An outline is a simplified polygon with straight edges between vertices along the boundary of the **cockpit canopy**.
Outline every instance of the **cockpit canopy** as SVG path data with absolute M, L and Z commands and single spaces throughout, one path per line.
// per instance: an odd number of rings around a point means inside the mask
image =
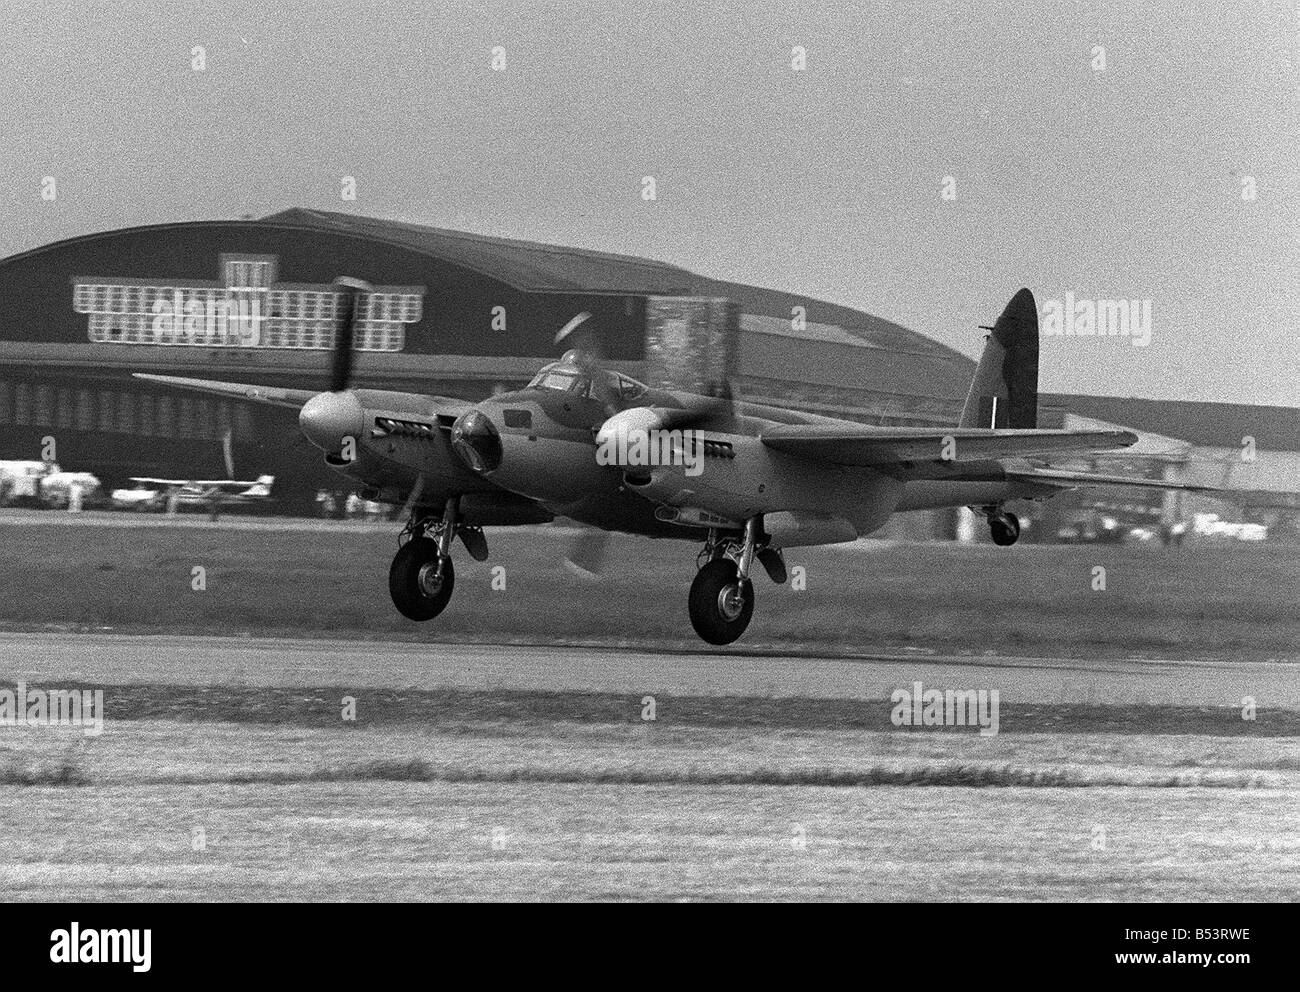
M 647 386 L 623 374 L 599 368 L 586 368 L 563 361 L 545 365 L 528 384 L 528 388 L 562 391 L 599 400 L 610 398 L 623 402 L 635 400 L 648 391 Z

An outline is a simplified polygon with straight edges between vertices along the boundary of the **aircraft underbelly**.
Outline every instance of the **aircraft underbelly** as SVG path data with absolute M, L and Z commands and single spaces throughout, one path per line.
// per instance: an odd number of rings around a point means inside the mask
M 987 481 L 975 482 L 926 480 L 922 481 L 907 482 L 897 507 L 897 511 L 903 511 L 990 504 L 1014 497 L 1013 484 L 1005 481 Z

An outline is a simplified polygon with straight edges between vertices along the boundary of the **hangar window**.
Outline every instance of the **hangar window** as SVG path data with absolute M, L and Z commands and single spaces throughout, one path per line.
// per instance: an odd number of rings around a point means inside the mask
M 194 399 L 187 396 L 178 397 L 176 408 L 176 436 L 186 438 L 194 436 Z
M 197 429 L 199 436 L 210 438 L 219 436 L 215 428 L 213 402 L 205 399 L 197 399 L 196 403 L 197 415 Z
M 153 395 L 147 394 L 141 394 L 139 398 L 139 433 L 146 436 L 155 436 Z
M 175 427 L 172 397 L 164 395 L 157 398 L 155 423 L 156 435 L 164 437 L 175 437 Z
M 75 412 L 77 429 L 85 431 L 91 430 L 95 427 L 94 412 L 94 399 L 89 389 L 81 389 L 77 392 Z
M 31 387 L 26 383 L 20 382 L 15 385 L 14 398 L 13 423 L 20 425 L 31 423 Z
M 53 424 L 53 389 L 47 385 L 38 385 L 35 391 L 35 413 L 34 422 L 38 424 Z
M 73 426 L 73 403 L 71 391 L 66 387 L 62 387 L 57 390 L 56 401 L 57 418 L 55 422 L 55 426 L 66 428 Z
M 226 285 L 233 289 L 265 289 L 272 280 L 270 259 L 256 256 L 223 256 Z
M 117 431 L 126 434 L 134 433 L 135 427 L 134 409 L 135 394 L 127 392 L 117 394 Z
M 114 393 L 109 390 L 100 390 L 98 398 L 98 429 L 102 432 L 112 432 L 114 428 Z

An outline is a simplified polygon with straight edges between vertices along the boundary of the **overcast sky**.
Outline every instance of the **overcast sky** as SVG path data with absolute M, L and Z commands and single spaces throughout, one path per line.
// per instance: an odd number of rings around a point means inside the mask
M 982 331 L 1021 284 L 1040 299 L 1150 299 L 1151 343 L 1143 349 L 1122 338 L 1044 338 L 1042 389 L 1294 405 L 1300 401 L 1300 173 L 1297 54 L 1300 26 L 1295 3 L 849 3 L 805 7 L 783 0 L 727 8 L 717 3 L 426 4 L 393 2 L 51 3 L 8 0 L 0 6 L 0 162 L 6 197 L 0 256 L 91 231 L 166 221 L 260 216 L 295 204 L 655 257 L 707 274 L 805 293 L 877 313 L 975 356 Z M 340 201 L 341 176 L 356 176 L 357 201 Z M 56 176 L 58 200 L 41 200 L 41 179 Z M 806 48 L 807 70 L 792 70 L 792 47 Z M 642 177 L 655 176 L 657 200 L 642 199 Z M 193 46 L 206 49 L 206 71 L 191 69 Z M 492 70 L 493 46 L 506 49 L 506 70 Z M 954 177 L 955 200 L 942 199 L 944 176 Z M 1243 180 L 1254 181 L 1255 200 L 1243 200 Z

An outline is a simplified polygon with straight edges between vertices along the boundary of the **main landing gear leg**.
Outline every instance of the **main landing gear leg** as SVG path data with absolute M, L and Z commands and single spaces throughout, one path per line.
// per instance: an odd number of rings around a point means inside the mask
M 749 572 L 757 553 L 759 518 L 755 516 L 746 521 L 742 541 L 731 538 L 718 540 L 712 530 L 704 553 L 709 559 L 699 570 L 691 586 L 688 601 L 691 622 L 698 635 L 710 644 L 721 645 L 732 643 L 741 636 L 749 624 L 754 608 L 754 594 Z
M 410 619 L 420 621 L 432 619 L 440 614 L 450 601 L 454 589 L 455 573 L 449 550 L 458 528 L 459 500 L 453 496 L 445 505 L 443 516 L 432 524 L 433 536 L 427 536 L 429 520 L 413 518 L 408 528 L 412 536 L 397 552 L 390 567 L 389 584 L 391 597 L 399 612 Z

